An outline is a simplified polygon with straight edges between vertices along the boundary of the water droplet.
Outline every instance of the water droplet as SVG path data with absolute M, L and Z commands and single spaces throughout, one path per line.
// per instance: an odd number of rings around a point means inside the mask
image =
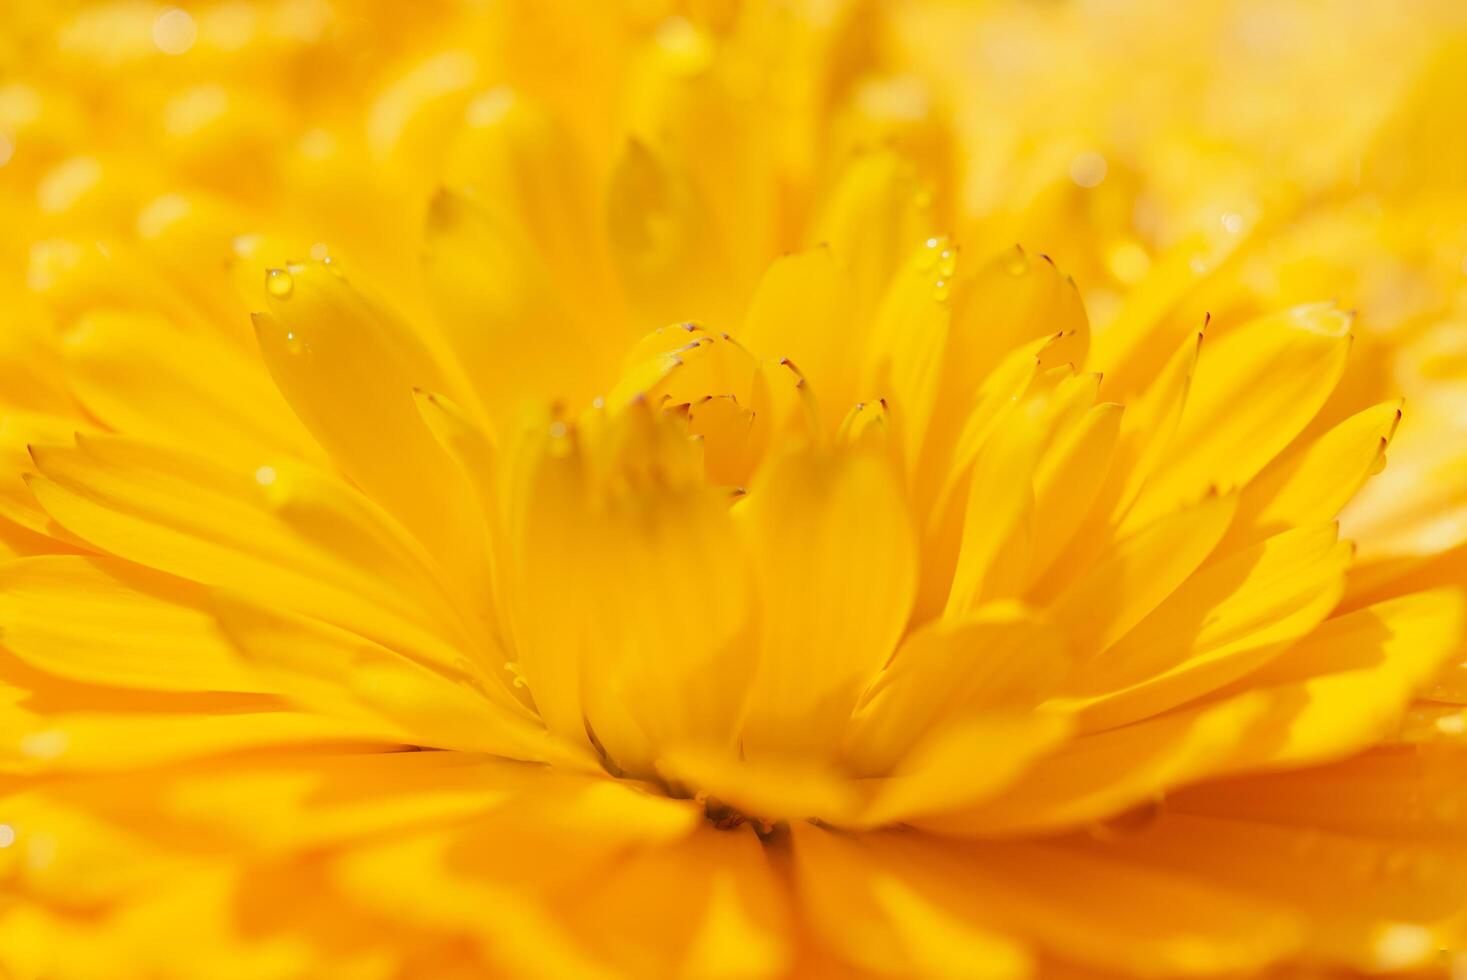
M 271 295 L 282 299 L 289 298 L 293 289 L 293 279 L 290 273 L 283 269 L 273 268 L 266 271 L 266 288 Z
M 567 434 L 567 427 L 564 422 L 556 421 L 549 426 L 548 433 L 552 439 L 563 439 Z
M 939 302 L 944 302 L 949 298 L 950 292 L 950 288 L 948 280 L 944 279 L 940 279 L 935 281 L 933 289 L 933 298 Z
M 1071 162 L 1069 170 L 1070 177 L 1075 184 L 1083 188 L 1094 188 L 1104 180 L 1108 170 L 1107 160 L 1099 153 L 1094 151 L 1086 151 L 1077 155 Z
M 516 688 L 527 688 L 528 684 L 522 673 L 518 663 L 515 661 L 510 661 L 503 664 L 505 670 L 512 674 L 512 685 Z
M 328 246 L 323 242 L 316 242 L 310 246 L 309 253 L 312 259 L 317 261 L 328 262 L 330 257 Z
M 277 478 L 277 473 L 275 469 L 268 465 L 262 465 L 256 471 L 254 476 L 257 483 L 261 486 L 270 486 L 276 482 Z
M 154 22 L 152 29 L 152 37 L 155 47 L 161 52 L 168 55 L 182 55 L 191 49 L 197 37 L 197 29 L 193 18 L 184 10 L 177 8 L 169 8 L 161 13 Z
M 1241 214 L 1231 213 L 1225 213 L 1220 216 L 1220 221 L 1225 231 L 1231 234 L 1239 234 L 1243 229 L 1245 223 Z
M 12 826 L 8 824 L 0 824 L 0 848 L 8 848 L 15 842 L 16 834 Z
M 1208 265 L 1206 259 L 1199 255 L 1192 258 L 1189 262 L 1189 266 L 1194 273 L 1200 275 L 1208 271 Z
M 931 237 L 925 241 L 925 246 L 930 249 L 936 249 L 939 245 L 941 243 L 939 238 Z

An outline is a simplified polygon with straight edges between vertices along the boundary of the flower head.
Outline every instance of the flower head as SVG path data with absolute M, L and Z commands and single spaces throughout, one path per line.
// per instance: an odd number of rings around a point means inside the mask
M 195 11 L 118 2 L 24 21 L 52 54 L 12 57 L 23 78 L 0 91 L 0 122 L 23 188 L 4 202 L 24 240 L 0 363 L 2 740 L 0 963 L 18 976 L 633 976 L 1235 974 L 1285 964 L 1379 971 L 1418 967 L 1461 945 L 1461 678 L 1441 670 L 1462 640 L 1460 487 L 1415 489 L 1381 472 L 1412 384 L 1434 419 L 1459 403 L 1460 345 L 1418 225 L 1366 248 L 1351 233 L 1427 207 L 1402 198 L 1407 160 L 1381 138 L 1366 191 L 1327 195 L 1329 165 L 1292 162 L 1308 193 L 1232 206 L 1205 229 L 1180 233 L 1200 203 L 1167 201 L 1166 140 L 1084 150 L 1023 182 L 989 166 L 948 104 L 958 60 L 930 52 L 952 10 L 937 2 L 875 16 L 866 4 L 606 4 L 563 1 L 364 17 L 316 3 L 226 3 Z M 1460 471 L 1464 445 L 1419 438 L 1406 472 Z M 1361 373 L 1354 299 L 1389 372 Z M 1382 110 L 1390 140 L 1438 103 Z M 1319 274 L 1276 280 L 1302 254 L 1322 256 Z M 1411 307 L 1393 287 L 1409 279 L 1438 290 Z M 1057 25 L 1054 49 L 1086 42 Z

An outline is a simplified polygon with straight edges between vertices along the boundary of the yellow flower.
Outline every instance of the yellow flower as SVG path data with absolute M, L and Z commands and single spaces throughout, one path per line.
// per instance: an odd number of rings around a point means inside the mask
M 17 977 L 938 976 L 1182 975 L 1445 968 L 1467 921 L 1462 669 L 1440 672 L 1464 637 L 1461 265 L 1462 155 L 1418 159 L 1462 105 L 1463 63 L 1385 18 L 1339 35 L 1426 67 L 1401 98 L 1325 58 L 1316 75 L 1368 96 L 1376 118 L 1323 149 L 1236 100 L 1226 139 L 1197 132 L 1186 98 L 1138 109 L 1131 132 L 1088 115 L 1138 64 L 1076 13 L 1007 5 L 512 0 L 489 6 L 226 1 L 184 10 L 134 2 L 23 7 L 0 56 L 6 319 L 0 331 L 0 876 L 0 966 Z M 1095 68 L 997 115 L 959 116 L 972 39 Z M 1169 52 L 1140 77 L 1205 87 L 1213 76 Z M 1407 393 L 1416 446 L 1380 475 Z M 1339 167 L 1367 144 L 1370 173 L 1351 184 Z M 1177 175 L 1188 170 L 1220 177 L 1204 194 Z M 1282 138 L 1273 169 L 1248 153 Z

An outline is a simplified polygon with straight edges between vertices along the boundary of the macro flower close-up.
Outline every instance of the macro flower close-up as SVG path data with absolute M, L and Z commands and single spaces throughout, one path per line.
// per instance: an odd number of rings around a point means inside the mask
M 476 978 L 864 978 L 1467 977 L 1467 9 L 1457 0 L 1351 4 L 1285 0 L 217 0 L 8 0 L 0 14 L 0 973 L 15 980 L 469 980 Z

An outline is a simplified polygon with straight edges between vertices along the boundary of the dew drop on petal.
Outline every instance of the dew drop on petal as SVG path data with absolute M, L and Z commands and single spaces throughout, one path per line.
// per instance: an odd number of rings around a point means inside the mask
M 1220 216 L 1220 221 L 1225 231 L 1231 234 L 1238 234 L 1243 230 L 1244 222 L 1241 214 L 1229 212 Z
M 8 848 L 13 844 L 16 838 L 16 834 L 12 826 L 8 824 L 0 824 L 0 848 Z
M 168 55 L 182 55 L 191 49 L 196 40 L 197 30 L 194 20 L 186 11 L 178 8 L 169 8 L 160 14 L 153 23 L 152 36 L 155 47 L 161 52 Z
M 316 242 L 310 246 L 309 253 L 311 258 L 315 260 L 324 262 L 329 261 L 329 250 L 327 244 L 323 242 Z
M 273 296 L 283 299 L 289 297 L 293 289 L 293 279 L 290 273 L 283 269 L 273 268 L 266 271 L 266 290 Z
M 254 476 L 255 480 L 259 485 L 268 487 L 276 482 L 277 478 L 277 473 L 275 469 L 268 465 L 261 465 L 255 472 Z

